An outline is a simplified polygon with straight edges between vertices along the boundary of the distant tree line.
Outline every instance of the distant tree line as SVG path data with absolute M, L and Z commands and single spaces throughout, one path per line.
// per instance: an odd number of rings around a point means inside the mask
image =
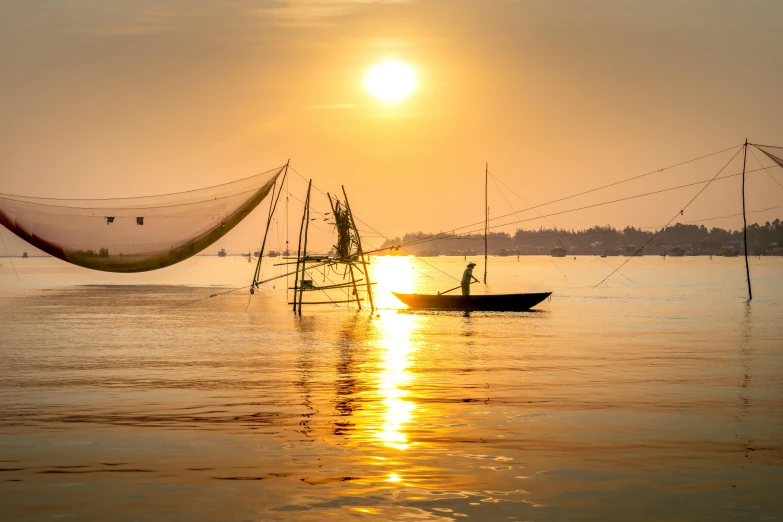
M 588 229 L 574 230 L 556 228 L 518 229 L 514 235 L 500 232 L 488 233 L 489 252 L 494 255 L 539 254 L 549 254 L 556 249 L 563 249 L 569 254 L 602 254 L 613 255 L 630 253 L 646 245 L 643 254 L 664 253 L 691 255 L 732 255 L 739 252 L 744 246 L 743 230 L 727 230 L 716 227 L 708 228 L 704 225 L 686 224 L 676 224 L 661 231 L 631 227 L 620 229 L 609 226 L 594 226 Z M 484 234 L 457 235 L 416 232 L 388 240 L 383 244 L 382 248 L 402 246 L 401 252 L 419 255 L 478 255 L 484 251 Z M 752 255 L 783 255 L 783 224 L 777 219 L 762 225 L 755 223 L 748 226 L 748 249 Z

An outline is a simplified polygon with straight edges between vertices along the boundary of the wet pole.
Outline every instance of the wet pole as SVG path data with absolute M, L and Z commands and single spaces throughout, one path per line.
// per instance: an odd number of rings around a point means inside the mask
M 311 194 L 312 180 L 309 180 L 308 189 L 304 215 L 303 213 L 304 238 L 302 252 L 303 257 L 302 262 L 302 270 L 299 288 L 298 313 L 301 317 L 304 288 L 304 283 L 306 275 L 307 251 L 307 242 L 309 229 L 310 215 L 310 198 Z
M 298 245 L 294 287 L 293 312 L 296 313 L 297 309 L 297 294 L 299 286 L 299 269 L 301 260 L 302 240 L 303 233 L 304 229 L 304 225 L 306 217 L 306 207 L 307 203 L 305 203 L 305 207 L 303 209 L 303 213 L 298 241 Z
M 745 181 L 747 150 L 748 146 L 748 142 L 747 138 L 744 147 L 743 169 L 742 176 L 742 193 L 743 215 L 743 219 L 744 227 L 743 231 L 744 237 L 744 251 L 749 299 L 748 300 L 752 300 L 752 290 L 749 270 L 748 251 L 747 228 L 746 212 L 745 189 Z
M 266 227 L 264 235 L 254 276 L 253 285 L 255 288 L 260 275 L 261 266 L 268 234 L 272 218 L 276 210 L 278 202 L 282 193 L 282 187 L 286 180 L 290 159 L 286 164 L 280 190 L 277 194 L 276 200 L 275 197 L 276 181 L 272 189 L 272 195 L 270 201 L 270 208 Z M 251 288 L 251 294 L 252 292 L 252 286 Z
M 487 282 L 487 273 L 488 251 L 488 195 L 488 164 L 487 162 L 485 172 L 485 228 L 484 233 L 485 255 L 484 275 L 483 279 L 483 283 L 486 284 Z

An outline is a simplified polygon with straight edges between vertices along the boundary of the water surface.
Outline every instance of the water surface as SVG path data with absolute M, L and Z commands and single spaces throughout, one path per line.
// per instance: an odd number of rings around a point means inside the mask
M 176 267 L 144 275 L 103 274 L 70 267 L 52 259 L 15 260 L 19 281 L 6 259 L 0 272 L 0 514 L 1 520 L 166 520 L 177 521 L 373 519 L 384 520 L 779 520 L 783 505 L 783 259 L 752 259 L 754 300 L 747 304 L 742 259 L 636 258 L 604 286 L 592 287 L 625 258 L 490 258 L 489 286 L 475 285 L 475 292 L 554 291 L 553 298 L 528 314 L 403 312 L 389 290 L 426 292 L 456 286 L 443 272 L 459 277 L 465 262 L 458 258 L 426 259 L 442 272 L 409 258 L 377 258 L 372 265 L 381 310 L 376 318 L 338 306 L 309 307 L 300 318 L 290 312 L 283 280 L 250 298 L 244 291 L 202 299 L 248 282 L 253 270 L 241 258 L 197 258 Z

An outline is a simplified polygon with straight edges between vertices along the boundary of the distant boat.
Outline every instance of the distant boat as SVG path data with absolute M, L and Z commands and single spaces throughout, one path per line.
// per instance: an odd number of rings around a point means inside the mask
M 267 257 L 271 258 L 275 258 L 280 256 L 280 252 L 272 250 L 267 254 Z
M 227 253 L 225 249 L 226 248 L 222 248 L 217 252 L 218 257 L 226 257 Z
M 23 258 L 27 258 L 29 257 L 27 251 L 24 251 L 22 257 Z
M 562 258 L 566 257 L 567 253 L 566 249 L 561 247 L 557 247 L 551 250 L 551 257 L 555 257 Z
M 429 250 L 420 251 L 416 256 L 419 257 L 437 257 L 441 254 L 438 250 L 434 249 Z
M 601 256 L 602 257 L 615 257 L 620 255 L 620 253 L 618 249 L 614 248 L 609 248 L 604 250 Z
M 461 295 L 404 294 L 392 292 L 398 299 L 411 308 L 417 310 L 483 311 L 512 312 L 527 311 L 550 296 L 552 292 L 536 293 L 478 295 L 465 296 Z
M 671 248 L 667 253 L 668 256 L 673 257 L 684 257 L 686 252 L 684 248 L 676 246 L 676 247 Z
M 644 256 L 644 248 L 639 249 L 634 245 L 628 245 L 623 248 L 623 255 L 628 257 L 637 256 Z
M 410 254 L 406 253 L 408 252 L 402 251 L 400 246 L 395 246 L 397 247 L 391 247 L 387 250 L 383 250 L 379 255 L 388 256 L 406 256 Z

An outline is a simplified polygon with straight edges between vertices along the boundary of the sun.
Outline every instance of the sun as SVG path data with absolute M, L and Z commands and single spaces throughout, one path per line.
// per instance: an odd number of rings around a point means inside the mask
M 385 61 L 370 68 L 367 74 L 365 84 L 366 88 L 370 94 L 381 101 L 393 103 L 398 102 L 408 97 L 415 89 L 417 84 L 415 74 L 413 68 L 403 62 L 395 61 Z

